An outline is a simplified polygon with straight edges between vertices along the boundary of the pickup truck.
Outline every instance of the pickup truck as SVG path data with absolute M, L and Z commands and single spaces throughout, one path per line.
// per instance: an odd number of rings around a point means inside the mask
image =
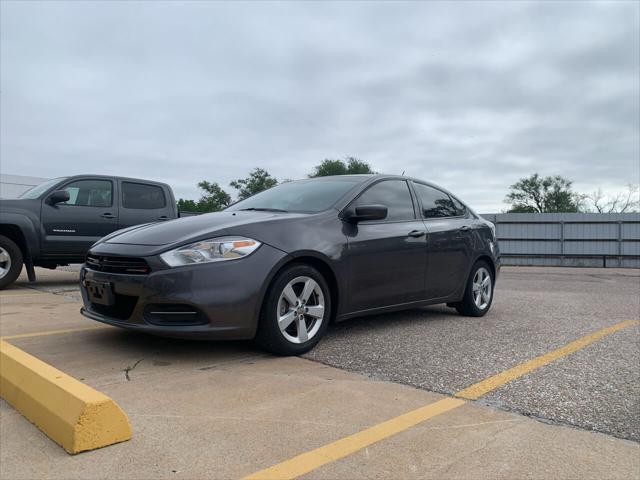
M 163 183 L 130 178 L 94 175 L 80 175 L 53 179 L 26 191 L 19 199 L 0 199 L 0 289 L 5 288 L 16 280 L 25 264 L 29 281 L 35 281 L 35 266 L 54 269 L 58 266 L 83 262 L 89 247 L 99 239 L 114 231 L 138 224 L 169 220 L 179 217 L 174 196 L 170 187 Z

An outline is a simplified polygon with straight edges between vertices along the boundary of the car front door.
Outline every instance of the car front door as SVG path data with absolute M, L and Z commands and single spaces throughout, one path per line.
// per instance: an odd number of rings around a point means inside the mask
M 89 179 L 77 179 L 61 186 L 60 190 L 65 190 L 70 194 L 67 202 L 52 204 L 46 196 L 42 201 L 42 251 L 46 255 L 73 257 L 82 257 L 93 243 L 102 237 L 117 229 L 118 221 L 118 207 L 114 199 L 114 182 L 109 179 L 93 178 Z
M 468 216 L 462 204 L 456 201 L 445 192 L 425 184 L 413 182 L 413 186 L 420 204 L 421 210 L 427 229 L 427 248 L 428 256 L 426 272 L 426 288 L 429 299 L 445 298 L 456 292 L 465 282 L 471 259 L 472 250 L 470 246 L 472 220 Z
M 119 228 L 124 228 L 139 224 L 167 220 L 175 217 L 173 209 L 165 195 L 163 188 L 158 185 L 122 180 L 120 186 L 122 207 L 120 211 L 119 220 Z
M 368 221 L 345 225 L 345 232 L 347 236 L 350 279 L 349 311 L 355 312 L 374 308 L 401 304 L 424 299 L 425 295 L 426 241 L 425 226 L 422 220 L 417 217 L 411 192 L 405 180 L 383 180 L 371 186 L 360 195 L 348 208 L 355 210 L 356 206 L 371 205 L 382 205 L 388 208 L 387 216 L 384 220 Z

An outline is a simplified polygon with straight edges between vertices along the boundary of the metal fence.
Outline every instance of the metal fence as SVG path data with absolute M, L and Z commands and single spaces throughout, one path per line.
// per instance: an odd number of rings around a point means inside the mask
M 640 268 L 640 213 L 612 214 L 588 214 L 572 213 L 550 214 L 525 214 L 508 213 L 504 214 L 486 214 L 482 216 L 496 225 L 496 233 L 500 243 L 503 264 L 510 265 L 576 266 L 593 267 L 617 267 Z

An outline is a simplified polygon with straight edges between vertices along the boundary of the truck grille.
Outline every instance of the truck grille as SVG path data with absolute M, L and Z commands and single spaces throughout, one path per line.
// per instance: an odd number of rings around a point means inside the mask
M 137 274 L 141 275 L 148 274 L 151 270 L 149 266 L 145 260 L 140 258 L 122 257 L 107 256 L 87 255 L 86 260 L 86 267 L 97 271 L 115 273 Z

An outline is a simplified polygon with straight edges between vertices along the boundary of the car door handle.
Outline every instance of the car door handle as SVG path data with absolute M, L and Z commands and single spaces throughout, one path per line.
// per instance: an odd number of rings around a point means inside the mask
M 465 226 L 460 227 L 459 231 L 460 230 L 462 232 L 468 232 L 470 229 L 470 227 L 465 225 Z
M 408 236 L 414 238 L 418 238 L 423 236 L 427 233 L 425 231 L 419 230 L 414 230 L 410 232 L 409 231 Z
M 101 217 L 107 219 L 112 219 L 116 218 L 116 216 L 108 212 L 102 214 Z
M 170 219 L 166 216 L 164 215 L 159 217 L 158 216 L 158 220 L 163 221 L 169 220 Z

